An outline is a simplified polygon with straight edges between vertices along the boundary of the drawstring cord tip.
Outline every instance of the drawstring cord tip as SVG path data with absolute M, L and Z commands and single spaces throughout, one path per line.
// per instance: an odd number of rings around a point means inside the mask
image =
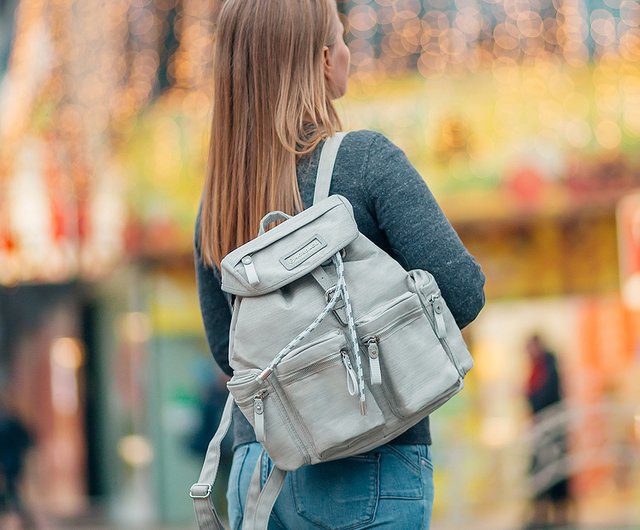
M 262 383 L 263 382 L 272 374 L 273 370 L 271 367 L 268 367 L 256 377 L 256 380 Z

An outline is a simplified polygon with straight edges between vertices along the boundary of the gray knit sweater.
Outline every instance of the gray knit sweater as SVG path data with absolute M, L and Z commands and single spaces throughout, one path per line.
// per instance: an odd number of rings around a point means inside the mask
M 406 269 L 421 268 L 432 272 L 460 328 L 464 327 L 474 319 L 484 305 L 484 276 L 479 265 L 466 249 L 438 205 L 425 182 L 398 147 L 381 134 L 371 131 L 363 130 L 349 133 L 344 139 L 338 151 L 329 194 L 341 194 L 351 202 L 359 231 L 398 261 Z M 232 375 L 228 362 L 228 338 L 231 316 L 226 293 L 221 290 L 219 269 L 205 266 L 201 261 L 198 239 L 200 216 L 199 211 L 195 231 L 195 258 L 198 293 L 207 341 L 216 362 L 226 374 Z M 312 153 L 299 161 L 297 174 L 299 187 L 305 208 L 312 204 L 316 173 L 322 144 Z M 255 440 L 253 430 L 236 405 L 233 412 L 234 447 Z M 392 443 L 431 443 L 428 418 L 396 438 Z

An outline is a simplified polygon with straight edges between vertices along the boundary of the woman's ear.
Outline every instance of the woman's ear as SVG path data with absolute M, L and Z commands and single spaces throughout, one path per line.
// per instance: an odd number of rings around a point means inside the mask
M 331 50 L 327 46 L 323 46 L 323 56 L 324 74 L 326 79 L 331 80 L 332 77 L 333 65 L 331 54 Z

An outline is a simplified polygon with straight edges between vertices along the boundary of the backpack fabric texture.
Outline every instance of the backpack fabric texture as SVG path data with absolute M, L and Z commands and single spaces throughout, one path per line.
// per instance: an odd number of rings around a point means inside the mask
M 259 473 L 254 473 L 247 499 L 243 529 L 267 529 L 269 515 L 287 471 L 306 465 L 342 458 L 365 452 L 388 442 L 430 414 L 462 389 L 466 373 L 473 367 L 473 361 L 459 329 L 432 275 L 424 269 L 405 270 L 398 262 L 358 231 L 350 202 L 342 195 L 328 195 L 334 160 L 344 133 L 339 133 L 325 142 L 320 159 L 313 205 L 294 216 L 272 211 L 262 219 L 257 237 L 227 254 L 221 263 L 222 289 L 235 296 L 229 338 L 229 362 L 235 373 L 227 385 L 230 393 L 218 431 L 212 440 L 199 481 L 190 488 L 200 529 L 224 528 L 211 504 L 210 493 L 219 457 L 219 444 L 228 427 L 231 405 L 234 400 L 255 431 L 257 437 L 276 467 L 261 491 Z M 266 232 L 266 225 L 281 218 L 286 220 Z

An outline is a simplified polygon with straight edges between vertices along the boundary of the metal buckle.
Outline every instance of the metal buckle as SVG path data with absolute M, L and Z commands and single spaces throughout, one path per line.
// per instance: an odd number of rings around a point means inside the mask
M 343 326 L 347 326 L 348 324 L 342 317 L 338 311 L 339 309 L 343 309 L 345 306 L 343 298 L 339 298 L 341 299 L 337 302 L 332 311 L 337 319 Z M 337 286 L 334 286 L 325 291 L 325 296 L 327 304 L 329 302 Z
M 196 499 L 205 499 L 209 497 L 213 488 L 210 484 L 202 483 L 196 483 L 191 486 L 189 494 L 191 498 Z M 199 488 L 204 488 L 205 490 L 204 492 Z

